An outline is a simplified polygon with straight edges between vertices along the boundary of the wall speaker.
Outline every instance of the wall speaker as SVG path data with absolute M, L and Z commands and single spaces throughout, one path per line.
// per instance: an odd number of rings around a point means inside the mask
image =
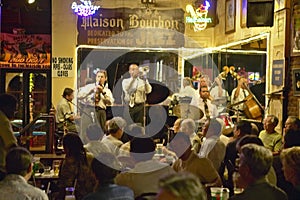
M 274 16 L 274 0 L 248 0 L 247 3 L 247 24 L 246 22 L 247 27 L 252 27 L 271 26 L 269 27 L 273 26 Z

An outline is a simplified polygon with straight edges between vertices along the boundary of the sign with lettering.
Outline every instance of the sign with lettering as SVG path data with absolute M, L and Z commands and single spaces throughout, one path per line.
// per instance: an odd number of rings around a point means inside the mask
M 71 7 L 74 12 L 75 13 L 80 16 L 88 16 L 93 15 L 96 11 L 97 10 L 101 7 L 99 6 L 97 6 L 93 5 L 91 1 L 89 0 L 80 0 L 81 2 L 81 4 L 78 4 L 75 2 L 72 3 Z
M 52 77 L 72 77 L 74 76 L 73 69 L 73 57 L 53 57 L 52 60 Z
M 284 60 L 273 60 L 272 73 L 272 85 L 274 85 L 281 86 L 283 83 L 283 74 Z
M 141 47 L 180 47 L 184 46 L 184 33 L 185 29 L 184 20 L 184 12 L 182 9 L 162 10 L 140 9 L 119 8 L 115 9 L 106 9 L 100 8 L 93 16 L 83 17 L 78 17 L 77 27 L 79 32 L 78 37 L 78 44 L 98 45 L 107 46 Z M 142 31 L 138 30 L 142 29 Z
M 21 34 L 15 34 L 1 33 L 1 47 L 0 64 L 0 68 L 7 68 L 30 69 L 50 69 L 50 63 L 51 41 L 51 35 L 41 34 L 33 34 L 29 35 Z
M 201 4 L 198 8 L 194 9 L 194 7 L 190 4 L 189 3 L 186 7 L 186 12 L 190 14 L 190 16 L 187 16 L 186 19 L 186 23 L 188 23 L 193 24 L 195 32 L 204 30 L 210 22 L 211 24 L 212 22 L 212 18 L 208 17 L 208 13 L 210 6 L 210 5 L 209 1 L 205 1 L 205 4 Z

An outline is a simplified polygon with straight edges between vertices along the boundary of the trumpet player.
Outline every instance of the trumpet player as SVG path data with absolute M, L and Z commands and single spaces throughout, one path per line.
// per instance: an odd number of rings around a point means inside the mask
M 142 68 L 139 68 L 137 64 L 132 64 L 129 66 L 129 70 L 130 78 L 124 79 L 122 83 L 122 86 L 124 94 L 124 101 L 129 107 L 129 111 L 131 118 L 135 123 L 139 123 L 142 125 L 144 124 L 146 95 L 152 92 L 152 88 L 147 78 L 147 74 L 149 70 L 150 69 L 146 67 Z
M 84 115 L 87 114 L 91 114 L 91 116 L 87 116 L 83 117 L 82 122 L 82 127 L 84 131 L 91 122 L 95 122 L 95 119 L 94 119 L 92 114 L 94 113 L 103 131 L 105 131 L 106 115 L 106 110 L 107 106 L 112 105 L 114 101 L 114 99 L 111 91 L 108 87 L 107 82 L 107 72 L 104 70 L 100 70 L 96 71 L 95 83 L 88 84 L 83 87 L 80 88 L 78 92 L 78 98 L 85 106 L 85 111 Z

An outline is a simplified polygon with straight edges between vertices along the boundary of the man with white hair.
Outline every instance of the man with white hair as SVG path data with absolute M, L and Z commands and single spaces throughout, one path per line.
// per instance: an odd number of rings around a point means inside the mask
M 203 128 L 203 134 L 205 138 L 201 146 L 200 152 L 198 153 L 199 157 L 205 157 L 212 161 L 213 164 L 216 170 L 218 171 L 225 156 L 226 148 L 225 144 L 220 140 L 220 136 L 222 131 L 223 122 L 221 119 L 217 118 L 210 119 L 212 120 L 206 122 Z
M 195 131 L 196 131 L 196 125 L 194 120 L 189 118 L 188 119 L 184 119 L 181 124 L 180 131 L 181 131 L 188 135 L 190 139 L 192 145 L 192 149 L 197 153 L 199 152 L 201 144 L 201 140 L 198 135 L 197 135 Z
M 119 154 L 119 150 L 123 143 L 121 140 L 122 137 L 124 132 L 124 128 L 126 127 L 126 122 L 123 118 L 119 117 L 115 117 L 113 118 L 107 122 L 107 131 L 109 135 L 105 136 L 102 140 L 103 143 L 109 147 L 109 148 L 113 154 L 117 156 Z
M 277 187 L 267 182 L 266 176 L 272 166 L 273 158 L 272 152 L 268 149 L 262 146 L 255 144 L 245 144 L 241 149 L 240 156 L 238 161 L 239 163 L 238 168 L 239 176 L 237 181 L 240 187 L 244 188 L 244 191 L 231 197 L 230 200 L 254 199 L 275 200 L 287 200 L 287 194 Z

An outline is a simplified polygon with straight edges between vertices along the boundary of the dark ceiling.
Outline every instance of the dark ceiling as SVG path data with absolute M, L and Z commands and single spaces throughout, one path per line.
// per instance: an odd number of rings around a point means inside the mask
M 2 0 L 1 15 L 1 33 L 12 33 L 14 28 L 21 28 L 25 29 L 25 34 L 51 34 L 51 0 L 38 0 L 33 4 L 28 5 L 27 0 Z

